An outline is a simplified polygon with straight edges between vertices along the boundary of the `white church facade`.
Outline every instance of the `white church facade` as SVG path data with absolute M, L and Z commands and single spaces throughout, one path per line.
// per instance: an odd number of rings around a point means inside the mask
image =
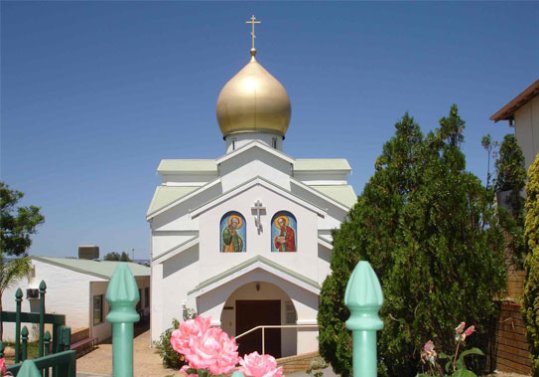
M 318 350 L 317 315 L 321 285 L 328 274 L 332 246 L 331 230 L 339 227 L 358 198 L 347 180 L 352 168 L 345 159 L 295 159 L 282 151 L 283 141 L 290 121 L 291 109 L 289 98 L 283 86 L 257 62 L 253 46 L 250 62 L 223 87 L 217 102 L 217 117 L 226 145 L 226 153 L 217 159 L 195 160 L 162 160 L 157 170 L 162 182 L 156 189 L 147 213 L 151 234 L 151 335 L 154 342 L 170 326 L 173 318 L 182 319 L 182 310 L 191 309 L 204 316 L 211 316 L 213 324 L 220 326 L 231 335 L 236 336 L 259 325 L 281 326 L 265 330 L 264 352 L 283 357 Z M 262 351 L 262 331 L 258 330 L 239 338 L 240 352 Z

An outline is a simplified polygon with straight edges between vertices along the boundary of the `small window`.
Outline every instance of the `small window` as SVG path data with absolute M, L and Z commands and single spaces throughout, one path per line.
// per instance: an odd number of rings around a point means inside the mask
M 149 287 L 146 287 L 144 291 L 144 303 L 145 303 L 144 307 L 147 308 L 150 306 L 150 291 Z
M 142 290 L 140 289 L 138 289 L 139 297 L 139 299 L 137 303 L 136 304 L 136 311 L 139 312 L 141 311 L 142 303 Z
M 103 322 L 103 295 L 95 295 L 97 296 L 93 296 L 93 324 L 95 325 L 99 324 Z

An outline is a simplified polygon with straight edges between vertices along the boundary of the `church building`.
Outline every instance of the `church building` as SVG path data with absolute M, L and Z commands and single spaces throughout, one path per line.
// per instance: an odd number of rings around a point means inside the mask
M 216 159 L 166 159 L 161 161 L 157 170 L 162 181 L 155 191 L 146 216 L 151 229 L 151 335 L 154 342 L 170 326 L 173 318 L 181 320 L 184 313 L 193 310 L 199 315 L 211 316 L 213 323 L 237 338 L 241 353 L 259 350 L 279 358 L 318 350 L 317 315 L 321 285 L 328 274 L 332 247 L 331 231 L 340 226 L 358 197 L 347 181 L 351 168 L 346 159 L 296 159 L 283 152 L 283 144 L 291 116 L 290 100 L 284 86 L 257 61 L 254 45 L 254 24 L 259 22 L 252 17 L 253 43 L 250 61 L 222 87 L 217 102 L 217 120 L 225 142 L 225 153 Z M 260 325 L 273 326 L 242 334 Z

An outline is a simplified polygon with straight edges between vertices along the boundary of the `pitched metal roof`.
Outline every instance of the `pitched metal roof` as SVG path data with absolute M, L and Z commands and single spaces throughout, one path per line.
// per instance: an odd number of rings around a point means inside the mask
M 194 186 L 158 186 L 155 191 L 154 195 L 151 201 L 147 214 L 151 214 L 160 209 L 170 204 L 194 191 L 200 187 Z
M 310 185 L 308 186 L 316 190 L 338 202 L 350 208 L 356 204 L 357 200 L 357 196 L 352 186 L 348 185 Z
M 313 171 L 336 170 L 342 170 L 351 171 L 351 167 L 346 159 L 296 159 L 294 162 L 294 171 Z
M 79 259 L 49 257 L 31 256 L 32 259 L 64 268 L 77 272 L 109 280 L 115 271 L 119 263 L 126 263 L 135 277 L 140 276 L 150 276 L 150 268 L 136 263 L 130 262 L 108 261 L 99 261 Z
M 188 173 L 206 173 L 217 172 L 217 165 L 215 160 L 205 159 L 165 159 L 160 162 L 157 170 L 159 174 L 170 173 Z

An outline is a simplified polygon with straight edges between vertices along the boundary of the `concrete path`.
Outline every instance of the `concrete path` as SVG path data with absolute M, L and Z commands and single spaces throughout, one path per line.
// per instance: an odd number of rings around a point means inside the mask
M 171 376 L 178 377 L 182 375 L 176 370 L 164 368 L 160 356 L 155 352 L 155 348 L 150 348 L 150 332 L 147 331 L 134 338 L 134 377 L 162 377 Z M 99 344 L 95 350 L 77 359 L 77 377 L 103 377 L 112 375 L 112 344 Z

